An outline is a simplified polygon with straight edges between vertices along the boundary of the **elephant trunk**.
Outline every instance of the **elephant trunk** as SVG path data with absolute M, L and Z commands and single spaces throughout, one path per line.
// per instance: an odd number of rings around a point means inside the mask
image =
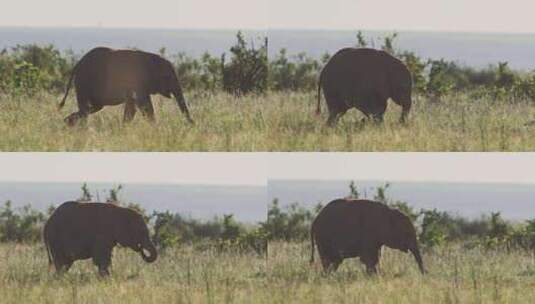
M 181 111 L 186 117 L 189 123 L 193 124 L 194 122 L 191 117 L 182 91 L 180 87 L 181 86 L 177 86 L 173 93 L 174 96 Z
M 142 257 L 145 262 L 150 263 L 154 262 L 157 258 L 158 255 L 156 249 L 152 243 L 150 243 L 146 246 L 142 246 L 140 252 L 140 253 Z M 146 255 L 144 251 L 144 249 L 146 249 L 149 251 L 149 255 Z
M 415 258 L 416 261 L 422 274 L 425 274 L 425 271 L 422 258 L 420 254 L 420 252 L 417 246 L 412 247 L 410 250 Z

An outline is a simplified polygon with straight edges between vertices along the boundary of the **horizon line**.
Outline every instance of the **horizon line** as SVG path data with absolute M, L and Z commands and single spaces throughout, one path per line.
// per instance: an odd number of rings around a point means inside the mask
M 139 181 L 128 182 L 106 181 L 60 181 L 56 180 L 52 181 L 32 180 L 23 181 L 11 180 L 0 180 L 0 184 L 4 183 L 29 184 L 85 184 L 98 183 L 106 184 L 127 185 L 151 185 L 174 186 L 213 186 L 236 187 L 266 187 L 266 184 L 252 184 L 230 183 L 212 183 L 208 182 L 204 183 L 190 182 L 175 182 L 171 181 L 167 182 L 163 182 Z
M 360 31 L 369 32 L 379 32 L 431 33 L 441 33 L 446 34 L 450 33 L 467 34 L 479 34 L 522 35 L 534 35 L 535 31 L 520 31 L 516 32 L 508 31 L 486 31 L 464 30 L 436 29 L 396 29 L 374 28 L 327 28 L 297 27 L 278 27 L 280 26 L 261 28 L 245 28 L 223 27 L 219 28 L 209 27 L 161 27 L 119 26 L 80 25 L 0 25 L 0 28 L 40 29 L 74 29 L 129 30 L 168 30 L 191 31 L 250 31 L 321 31 L 328 32 L 333 31 L 356 32 Z
M 268 179 L 268 188 L 269 186 L 269 182 L 275 181 L 276 182 L 349 182 L 354 181 L 355 183 L 362 182 L 379 182 L 392 185 L 395 183 L 418 183 L 439 184 L 441 183 L 471 185 L 494 185 L 498 184 L 505 185 L 520 185 L 525 186 L 530 185 L 534 185 L 535 181 L 462 181 L 440 180 L 431 180 L 429 181 L 413 179 L 415 180 L 390 180 L 368 179 L 353 179 L 349 178 L 347 179 L 341 178 L 329 179 L 327 178 L 323 179 L 319 178 L 315 179 L 299 178 L 277 178 L 273 179 Z

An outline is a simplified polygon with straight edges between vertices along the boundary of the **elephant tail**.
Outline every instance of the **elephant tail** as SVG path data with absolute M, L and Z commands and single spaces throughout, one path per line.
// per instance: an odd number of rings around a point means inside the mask
M 61 110 L 64 106 L 69 93 L 70 89 L 71 88 L 73 79 L 79 64 L 79 61 L 74 67 L 71 73 L 68 84 L 66 90 L 65 94 L 62 100 L 58 105 L 58 110 Z
M 318 117 L 321 113 L 321 80 L 318 82 L 317 97 L 317 103 L 316 114 Z
M 314 262 L 314 256 L 315 246 L 315 242 L 313 233 L 312 228 L 310 232 L 311 246 L 311 253 L 310 264 L 313 264 Z

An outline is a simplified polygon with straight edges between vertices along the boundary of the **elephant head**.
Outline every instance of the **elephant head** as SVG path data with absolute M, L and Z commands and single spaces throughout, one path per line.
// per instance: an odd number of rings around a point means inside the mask
M 150 53 L 151 59 L 149 63 L 151 72 L 152 70 L 151 81 L 152 85 L 151 92 L 153 94 L 157 93 L 169 98 L 173 95 L 182 113 L 185 115 L 188 122 L 193 123 L 193 121 L 190 115 L 177 74 L 174 69 L 173 65 L 167 60 L 159 56 Z
M 134 210 L 124 208 L 117 211 L 121 213 L 116 219 L 115 240 L 122 246 L 130 248 L 139 253 L 145 262 L 150 263 L 154 262 L 157 258 L 158 254 L 154 245 L 150 240 L 148 228 L 142 216 Z
M 389 232 L 385 240 L 385 245 L 391 248 L 400 250 L 404 252 L 410 251 L 413 255 L 422 274 L 425 273 L 423 262 L 417 241 L 415 229 L 410 219 L 404 214 L 397 210 L 390 210 L 388 217 L 390 226 Z

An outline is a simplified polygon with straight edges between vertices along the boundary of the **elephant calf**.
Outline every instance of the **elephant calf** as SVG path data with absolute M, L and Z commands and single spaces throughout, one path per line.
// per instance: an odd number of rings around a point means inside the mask
M 72 71 L 64 98 L 59 105 L 60 110 L 64 105 L 74 79 L 77 101 L 79 110 L 65 118 L 65 122 L 72 126 L 80 119 L 85 118 L 90 114 L 100 111 L 105 106 L 126 103 L 124 111 L 124 121 L 131 121 L 134 117 L 138 107 L 149 119 L 153 120 L 154 112 L 150 94 L 160 94 L 169 98 L 174 95 L 180 109 L 184 114 L 189 122 L 193 123 L 176 73 L 172 64 L 167 60 L 158 55 L 136 50 L 118 50 L 102 47 L 93 49 L 81 58 Z
M 151 263 L 157 259 L 157 252 L 149 237 L 148 228 L 142 216 L 132 209 L 120 207 L 107 203 L 83 203 L 70 201 L 62 204 L 52 214 L 44 226 L 43 237 L 47 252 L 50 265 L 54 265 L 57 272 L 61 273 L 69 270 L 75 260 L 87 259 L 92 258 L 94 263 L 98 266 L 99 274 L 103 276 L 109 275 L 108 269 L 111 263 L 112 250 L 118 244 L 132 249 L 140 254 L 144 261 Z M 147 255 L 144 250 L 148 251 Z
M 410 251 L 414 256 L 421 272 L 425 272 L 416 237 L 416 233 L 410 219 L 398 210 L 392 209 L 382 203 L 366 200 L 337 199 L 331 202 L 324 207 L 313 221 L 310 233 L 312 246 L 311 263 L 314 263 L 314 252 L 316 243 L 324 271 L 336 270 L 344 258 L 359 257 L 366 266 L 367 272 L 371 274 L 377 272 L 376 266 L 379 260 L 380 250 L 383 245 L 406 252 Z
M 329 112 L 328 125 L 334 125 L 345 112 L 354 107 L 361 111 L 366 117 L 370 117 L 381 122 L 387 107 L 387 102 L 389 98 L 402 107 L 401 121 L 405 122 L 411 107 L 412 101 L 411 97 L 412 85 L 412 80 L 410 72 L 404 63 L 386 52 L 378 50 L 363 48 L 344 48 L 336 53 L 327 63 L 320 74 L 318 86 L 317 106 L 316 115 L 321 114 L 321 90 L 323 90 Z

